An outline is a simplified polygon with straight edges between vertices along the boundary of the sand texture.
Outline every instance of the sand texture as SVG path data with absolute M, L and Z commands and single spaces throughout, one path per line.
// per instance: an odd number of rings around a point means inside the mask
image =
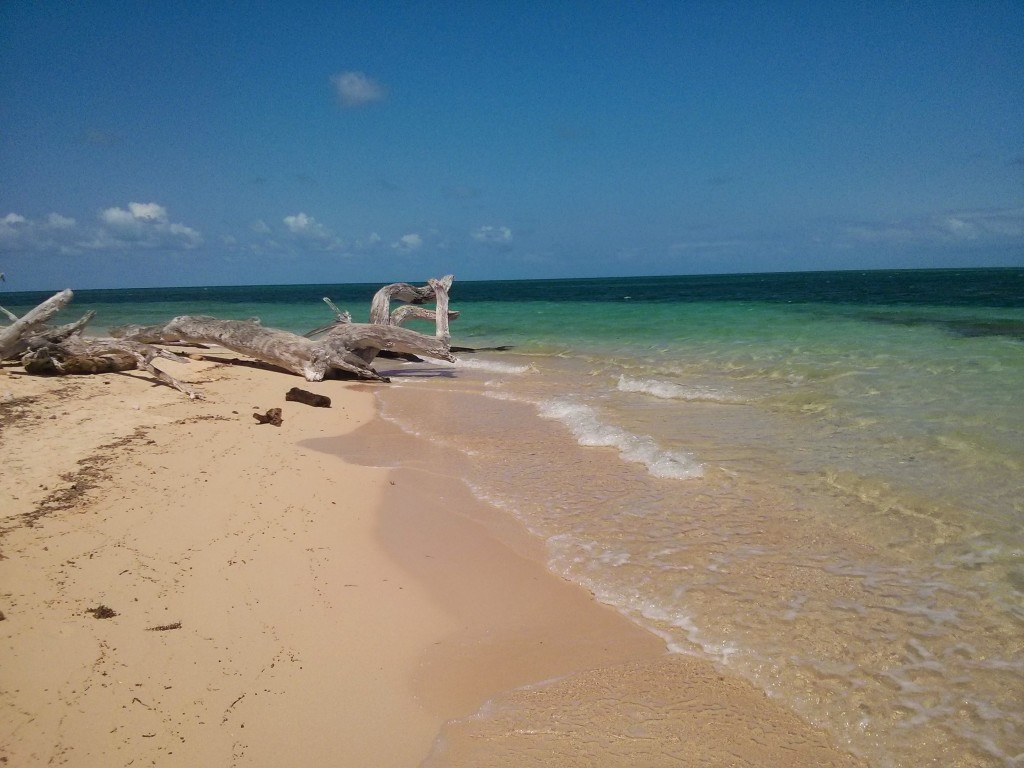
M 10 364 L 0 371 L 0 671 L 0 763 L 15 766 L 282 766 L 563 765 L 855 765 L 823 736 L 741 681 L 725 680 L 706 663 L 666 655 L 660 641 L 543 568 L 541 545 L 477 502 L 440 460 L 407 461 L 422 445 L 375 420 L 372 387 L 344 382 L 305 383 L 295 377 L 257 367 L 213 362 L 160 366 L 201 389 L 208 399 L 197 403 L 139 373 L 57 378 L 29 377 Z M 333 399 L 329 410 L 285 401 L 284 394 L 295 385 Z M 251 414 L 282 408 L 282 426 L 259 425 Z M 648 713 L 649 736 L 637 725 L 641 706 Z

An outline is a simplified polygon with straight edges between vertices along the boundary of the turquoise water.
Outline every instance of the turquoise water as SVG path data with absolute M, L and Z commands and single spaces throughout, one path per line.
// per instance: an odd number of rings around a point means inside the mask
M 463 314 L 452 326 L 455 345 L 513 348 L 462 355 L 457 365 L 380 363 L 395 379 L 379 391 L 382 413 L 409 432 L 451 448 L 477 496 L 513 514 L 546 542 L 550 566 L 663 638 L 672 650 L 711 659 L 724 671 L 747 678 L 876 766 L 1020 765 L 1024 760 L 1024 362 L 1024 270 L 948 270 L 454 284 L 451 305 Z M 96 308 L 98 326 L 155 322 L 183 312 L 263 319 L 265 323 L 304 332 L 331 319 L 320 298 L 328 295 L 359 318 L 377 286 L 294 286 L 79 293 L 74 309 Z M 0 304 L 18 312 L 43 297 L 0 293 Z

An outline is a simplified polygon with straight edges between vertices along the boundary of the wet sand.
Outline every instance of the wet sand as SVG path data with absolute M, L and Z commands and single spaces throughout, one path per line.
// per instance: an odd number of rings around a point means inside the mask
M 202 389 L 207 399 L 197 403 L 139 373 L 51 379 L 27 376 L 10 364 L 0 374 L 0 612 L 0 759 L 9 765 L 268 765 L 401 766 L 432 765 L 854 765 L 826 739 L 742 681 L 724 679 L 709 664 L 666 654 L 660 641 L 544 568 L 541 544 L 475 500 L 442 456 L 419 455 L 424 445 L 376 419 L 371 386 L 342 382 L 307 383 L 279 372 L 207 361 L 161 367 Z M 330 410 L 283 400 L 293 385 L 333 398 Z M 282 407 L 282 426 L 258 425 L 251 413 Z M 596 763 L 587 757 L 599 733 L 610 739 Z

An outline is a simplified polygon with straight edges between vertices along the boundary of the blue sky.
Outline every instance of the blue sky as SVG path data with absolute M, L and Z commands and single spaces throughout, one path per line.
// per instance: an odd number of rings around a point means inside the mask
M 0 264 L 6 290 L 220 284 L 387 282 L 452 272 L 460 279 L 711 273 L 824 269 L 1024 265 L 1024 5 L 1019 2 L 570 2 L 236 3 L 4 1 L 0 6 Z

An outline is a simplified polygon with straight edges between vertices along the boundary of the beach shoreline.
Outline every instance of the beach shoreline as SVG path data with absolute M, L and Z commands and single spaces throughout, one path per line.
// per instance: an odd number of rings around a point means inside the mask
M 589 731 L 624 729 L 640 738 L 632 703 L 655 690 L 658 754 L 671 765 L 680 754 L 703 755 L 704 764 L 763 764 L 774 755 L 792 765 L 856 765 L 822 735 L 747 683 L 722 677 L 710 663 L 666 654 L 660 640 L 545 569 L 541 544 L 477 501 L 441 458 L 377 418 L 372 387 L 344 382 L 307 383 L 263 368 L 217 363 L 207 359 L 166 369 L 202 390 L 208 399 L 197 403 L 139 373 L 52 379 L 27 376 L 10 364 L 0 373 L 3 536 L 0 540 L 0 627 L 5 671 L 0 756 L 13 765 L 277 765 L 289 763 L 394 766 L 475 764 L 563 765 Z M 527 731 L 509 726 L 501 739 L 478 732 L 480 709 L 515 702 L 513 719 L 550 711 L 535 702 L 569 685 L 582 694 L 580 727 L 549 735 L 565 749 L 544 755 L 519 741 Z M 333 398 L 330 411 L 284 401 L 284 392 L 296 385 Z M 283 426 L 258 425 L 250 414 L 283 407 Z M 628 764 L 621 742 L 600 764 Z M 607 700 L 618 702 L 606 712 L 589 706 Z

